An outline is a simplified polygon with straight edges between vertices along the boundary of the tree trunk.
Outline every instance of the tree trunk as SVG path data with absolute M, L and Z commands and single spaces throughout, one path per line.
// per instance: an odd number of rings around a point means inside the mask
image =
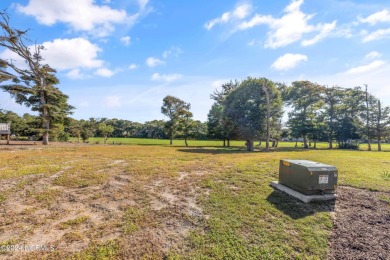
M 332 149 L 333 148 L 333 144 L 332 140 L 329 140 L 329 149 Z
M 371 143 L 370 136 L 369 119 L 369 111 L 368 94 L 368 89 L 367 91 L 368 86 L 366 85 L 365 84 L 365 88 L 366 92 L 365 90 L 366 106 L 366 127 L 367 135 L 368 147 L 368 151 L 371 151 Z
M 106 144 L 107 138 L 107 136 L 104 136 L 104 144 Z
M 272 141 L 272 147 L 275 147 L 276 143 L 275 141 Z
M 187 138 L 185 138 L 185 146 L 188 147 Z
M 78 143 L 80 143 L 80 132 L 77 137 L 78 137 Z
M 226 147 L 226 141 L 227 140 L 223 139 L 223 147 Z
M 262 145 L 262 141 L 260 139 L 259 144 L 260 147 Z
M 307 149 L 309 148 L 307 142 L 307 137 L 308 136 L 304 135 L 304 148 Z
M 245 144 L 247 147 L 247 151 L 254 151 L 253 141 L 251 140 L 247 140 Z
M 266 87 L 264 83 L 262 86 L 263 90 L 265 93 L 267 106 L 266 117 L 266 150 L 264 151 L 269 152 L 269 147 L 270 129 L 270 100 L 268 91 L 267 86 Z M 268 81 L 264 82 L 267 83 L 267 82 Z
M 227 146 L 230 147 L 230 139 L 227 139 Z
M 45 145 L 49 145 L 49 135 L 48 131 L 45 130 L 44 134 L 43 132 L 43 137 L 42 144 Z
M 275 146 L 275 147 L 279 147 L 278 146 L 279 141 L 277 139 Z
M 381 122 L 382 118 L 381 103 L 379 99 L 378 101 L 378 112 L 377 129 L 377 133 L 378 147 L 378 151 L 381 151 L 381 134 L 382 136 L 381 129 Z
M 311 147 L 312 146 L 311 141 L 311 139 L 307 140 L 309 141 L 309 147 Z
M 318 148 L 317 147 L 317 142 L 318 141 L 314 140 L 314 149 Z
M 42 125 L 44 130 L 42 144 L 45 145 L 49 145 L 49 126 L 50 128 L 49 115 L 48 110 L 46 106 L 47 102 L 44 91 L 46 87 L 46 81 L 42 76 L 40 79 L 41 89 L 42 89 L 40 93 L 41 103 L 43 107 L 42 116 Z
M 296 141 L 295 146 L 296 148 L 298 145 L 298 143 L 297 145 L 298 141 Z

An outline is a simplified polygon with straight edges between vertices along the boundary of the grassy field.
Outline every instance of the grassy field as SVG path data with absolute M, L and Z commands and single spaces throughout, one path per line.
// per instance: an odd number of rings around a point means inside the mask
M 242 142 L 232 142 L 233 148 L 213 147 L 220 146 L 222 142 L 200 141 L 188 141 L 192 147 L 186 148 L 181 141 L 174 141 L 174 147 L 170 147 L 167 140 L 119 139 L 110 138 L 109 142 L 133 144 L 129 145 L 104 145 L 60 144 L 47 147 L 39 146 L 14 147 L 0 146 L 0 185 L 2 192 L 0 199 L 0 245 L 25 244 L 40 244 L 53 245 L 56 249 L 52 252 L 32 252 L 26 255 L 1 251 L 0 256 L 31 258 L 41 257 L 81 259 L 161 259 L 165 257 L 171 259 L 327 259 L 328 241 L 333 225 L 331 214 L 332 204 L 327 208 L 319 204 L 305 204 L 273 190 L 269 185 L 270 181 L 277 180 L 279 160 L 284 158 L 312 160 L 334 165 L 339 169 L 339 184 L 372 190 L 390 192 L 390 156 L 388 152 L 347 151 L 341 150 L 307 150 L 292 147 L 293 143 L 280 143 L 280 147 L 269 153 L 260 152 L 246 153 Z M 102 139 L 91 139 L 91 143 L 97 142 Z
M 169 140 L 163 139 L 156 139 L 134 138 L 108 138 L 107 144 L 117 144 L 140 145 L 169 145 Z M 223 141 L 208 140 L 188 140 L 189 146 L 196 147 L 223 147 Z M 88 143 L 93 144 L 104 144 L 104 139 L 100 137 L 93 137 L 88 140 Z M 233 147 L 245 147 L 245 141 L 232 140 L 229 144 Z M 279 142 L 279 147 L 286 147 L 295 148 L 295 142 Z M 321 142 L 317 144 L 317 149 L 328 149 L 328 143 Z M 173 140 L 173 146 L 185 146 L 184 140 Z M 382 151 L 390 151 L 390 144 L 382 144 Z M 360 144 L 360 150 L 368 150 L 368 145 L 366 144 Z M 265 143 L 263 141 L 260 147 L 259 143 L 255 143 L 256 148 L 260 149 L 265 147 Z M 372 144 L 372 150 L 377 152 L 377 144 Z M 303 148 L 303 143 L 298 142 L 298 147 Z M 71 142 L 77 142 L 77 138 L 71 138 Z

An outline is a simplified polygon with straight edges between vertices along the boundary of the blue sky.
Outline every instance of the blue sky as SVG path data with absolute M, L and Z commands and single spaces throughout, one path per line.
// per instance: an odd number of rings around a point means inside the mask
M 140 122 L 164 118 L 160 111 L 162 100 L 168 93 L 191 103 L 195 119 L 205 121 L 212 102 L 209 95 L 224 82 L 235 79 L 241 80 L 248 76 L 263 77 L 287 83 L 297 80 L 308 80 L 329 86 L 336 85 L 344 87 L 362 86 L 368 84 L 369 90 L 382 100 L 385 105 L 390 105 L 390 4 L 388 0 L 325 0 L 236 1 L 154 0 L 29 0 L 19 1 L 1 0 L 0 9 L 7 9 L 14 27 L 21 29 L 30 29 L 29 36 L 33 41 L 46 47 L 44 54 L 45 61 L 57 70 L 60 83 L 59 88 L 70 97 L 69 102 L 76 107 L 73 117 L 77 119 L 95 117 L 119 118 Z M 21 113 L 30 111 L 14 103 L 9 94 L 0 92 L 0 108 L 11 110 Z M 0 49 L 0 57 L 17 59 L 8 50 Z

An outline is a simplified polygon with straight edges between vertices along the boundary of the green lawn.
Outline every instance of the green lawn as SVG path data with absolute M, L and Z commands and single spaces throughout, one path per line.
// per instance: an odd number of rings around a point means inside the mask
M 119 144 L 142 145 L 169 145 L 169 140 L 163 139 L 132 138 L 108 138 L 107 144 Z M 188 140 L 188 145 L 194 147 L 223 147 L 223 141 L 215 140 Z M 91 144 L 104 144 L 104 139 L 100 137 L 94 137 L 87 140 Z M 232 140 L 229 144 L 233 147 L 245 147 L 245 141 Z M 291 148 L 295 147 L 295 142 L 284 142 L 280 141 L 278 147 L 289 147 Z M 317 149 L 328 149 L 328 143 L 322 142 L 317 143 Z M 184 140 L 173 140 L 173 146 L 185 146 Z M 382 151 L 390 151 L 390 144 L 382 144 Z M 360 144 L 360 150 L 368 150 L 368 144 Z M 265 148 L 265 142 L 262 142 L 262 145 L 260 147 L 258 142 L 255 143 L 255 148 Z M 377 144 L 372 144 L 372 150 L 377 152 Z M 304 143 L 298 142 L 298 148 L 302 148 Z M 75 138 L 71 138 L 72 143 L 78 140 Z M 312 147 L 309 149 L 313 149 Z M 336 146 L 336 144 L 333 145 Z
M 174 141 L 175 146 L 171 147 L 168 140 L 128 139 L 109 138 L 109 142 L 138 145 L 81 145 L 77 144 L 42 146 L 12 151 L 0 149 L 0 178 L 3 192 L 0 198 L 0 205 L 6 209 L 0 233 L 0 244 L 27 243 L 44 227 L 48 235 L 47 242 L 58 246 L 58 250 L 52 253 L 48 252 L 36 256 L 49 258 L 102 259 L 131 258 L 160 259 L 164 257 L 171 259 L 327 259 L 328 239 L 332 229 L 332 222 L 329 210 L 318 204 L 304 204 L 284 194 L 274 191 L 269 185 L 270 181 L 277 180 L 279 160 L 284 158 L 313 160 L 333 165 L 339 169 L 339 185 L 346 185 L 373 190 L 390 191 L 390 157 L 388 152 L 378 152 L 293 148 L 294 143 L 283 143 L 271 152 L 245 152 L 242 142 L 232 141 L 233 148 L 209 147 L 221 145 L 221 142 L 207 141 L 190 141 L 191 147 L 185 148 L 179 139 Z M 77 252 L 66 249 L 72 247 L 80 248 Z M 21 205 L 25 209 L 21 212 L 16 211 Z M 193 199 L 193 204 L 187 201 Z

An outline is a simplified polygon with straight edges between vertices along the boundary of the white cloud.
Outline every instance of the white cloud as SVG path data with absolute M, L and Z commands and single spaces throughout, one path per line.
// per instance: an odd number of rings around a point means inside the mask
M 363 31 L 362 34 L 363 36 L 364 34 L 363 41 L 364 42 L 368 42 L 372 41 L 377 40 L 388 38 L 390 37 L 390 28 L 388 29 L 379 29 L 373 32 L 369 33 L 367 31 Z
M 102 66 L 104 62 L 96 57 L 101 50 L 97 45 L 93 44 L 87 40 L 82 38 L 75 38 L 71 39 L 55 39 L 50 42 L 45 42 L 41 44 L 46 48 L 41 52 L 44 59 L 43 63 L 49 64 L 53 68 L 59 70 L 64 70 L 80 68 L 98 68 Z M 22 59 L 14 53 L 7 49 L 0 54 L 1 59 L 12 59 L 16 61 L 15 64 L 19 66 L 26 67 Z M 33 51 L 36 46 L 28 46 Z M 73 75 L 76 73 L 74 70 Z
M 350 74 L 348 75 L 355 74 L 360 74 L 370 72 L 375 70 L 383 66 L 386 62 L 382 60 L 377 60 L 365 65 L 364 65 L 352 68 L 345 72 L 344 74 Z
M 161 75 L 158 73 L 154 73 L 151 78 L 151 80 L 156 81 L 172 82 L 177 80 L 183 77 L 182 76 L 181 74 L 173 74 Z
M 45 60 L 44 62 L 48 63 L 51 66 L 56 69 L 60 69 L 84 68 L 95 68 L 100 67 L 104 64 L 102 60 L 97 59 L 98 52 L 102 51 L 97 45 L 93 44 L 87 40 L 82 38 L 75 38 L 73 39 L 56 39 L 51 42 L 45 42 L 42 44 L 45 48 L 42 54 Z
M 308 60 L 307 56 L 300 54 L 294 54 L 288 53 L 278 58 L 271 66 L 273 68 L 280 71 L 286 71 L 294 68 L 300 63 Z
M 150 57 L 146 59 L 146 62 L 147 66 L 152 67 L 156 67 L 156 66 L 164 64 L 165 62 L 157 58 L 151 57 Z
M 90 33 L 98 37 L 105 37 L 114 31 L 114 24 L 124 23 L 129 24 L 133 24 L 139 15 L 127 16 L 126 11 L 114 9 L 106 5 L 99 6 L 92 0 L 79 0 L 75 1 L 53 0 L 30 0 L 26 7 L 19 4 L 16 5 L 18 11 L 27 15 L 34 16 L 39 23 L 49 26 L 56 24 L 58 21 L 66 24 L 76 31 L 82 31 Z
M 390 22 L 390 12 L 386 9 L 383 10 L 378 12 L 377 12 L 365 18 L 363 18 L 359 17 L 358 20 L 362 23 L 367 23 L 371 25 L 375 25 L 376 23 L 383 22 Z
M 249 15 L 251 11 L 252 8 L 250 4 L 242 4 L 238 6 L 231 12 L 226 12 L 221 15 L 221 17 L 213 19 L 205 23 L 204 27 L 208 30 L 210 30 L 216 25 L 230 22 L 232 20 L 243 19 Z
M 133 64 L 129 65 L 128 69 L 130 70 L 134 70 L 138 68 L 138 65 L 136 64 Z
M 301 11 L 300 8 L 304 1 L 302 0 L 293 0 L 284 10 L 285 14 L 280 18 L 275 18 L 269 15 L 263 15 L 257 14 L 249 20 L 245 21 L 238 25 L 237 30 L 246 30 L 262 24 L 268 25 L 269 29 L 267 36 L 267 40 L 265 43 L 265 47 L 274 49 L 285 46 L 302 39 L 305 34 L 315 32 L 319 32 L 319 34 L 312 39 L 303 41 L 301 45 L 306 46 L 311 45 L 316 43 L 329 35 L 336 25 L 336 21 L 331 22 L 333 23 L 318 24 L 314 26 L 309 24 L 309 20 L 313 18 L 314 15 L 310 14 L 306 14 Z
M 139 7 L 141 10 L 145 9 L 146 6 L 149 1 L 150 0 L 138 0 Z
M 130 45 L 131 40 L 130 36 L 125 36 L 121 38 L 120 41 L 126 46 Z
M 337 21 L 333 21 L 332 23 L 320 24 L 316 27 L 318 27 L 320 31 L 320 33 L 313 38 L 308 40 L 304 40 L 301 42 L 302 46 L 308 46 L 316 44 L 318 42 L 324 38 L 325 38 L 335 29 Z
M 121 97 L 119 96 L 115 96 L 115 95 L 113 96 L 107 96 L 104 101 L 104 106 L 110 108 L 115 108 L 120 107 L 122 106 Z
M 381 53 L 380 53 L 376 51 L 373 51 L 369 53 L 365 56 L 365 59 L 373 59 L 381 57 Z
M 233 17 L 235 17 L 239 19 L 242 19 L 246 17 L 250 13 L 251 9 L 251 5 L 247 4 L 244 4 L 237 6 L 233 13 Z
M 101 68 L 98 68 L 100 69 L 96 70 L 94 74 L 98 76 L 107 77 L 112 77 L 115 73 L 115 72 L 107 68 L 103 68 L 105 67 Z
M 82 79 L 86 77 L 81 73 L 80 69 L 76 68 L 77 69 L 74 69 L 70 71 L 66 74 L 67 77 L 71 79 Z
M 268 15 L 267 16 L 256 14 L 253 18 L 248 21 L 245 21 L 240 24 L 239 23 L 238 29 L 243 30 L 249 29 L 258 25 L 265 24 L 269 24 L 269 25 L 275 22 L 276 21 L 272 16 Z
M 170 50 L 165 50 L 162 55 L 163 58 L 165 59 L 169 57 L 169 56 L 173 56 L 176 57 L 180 56 L 183 52 L 179 47 L 174 47 L 174 46 L 169 49 Z

